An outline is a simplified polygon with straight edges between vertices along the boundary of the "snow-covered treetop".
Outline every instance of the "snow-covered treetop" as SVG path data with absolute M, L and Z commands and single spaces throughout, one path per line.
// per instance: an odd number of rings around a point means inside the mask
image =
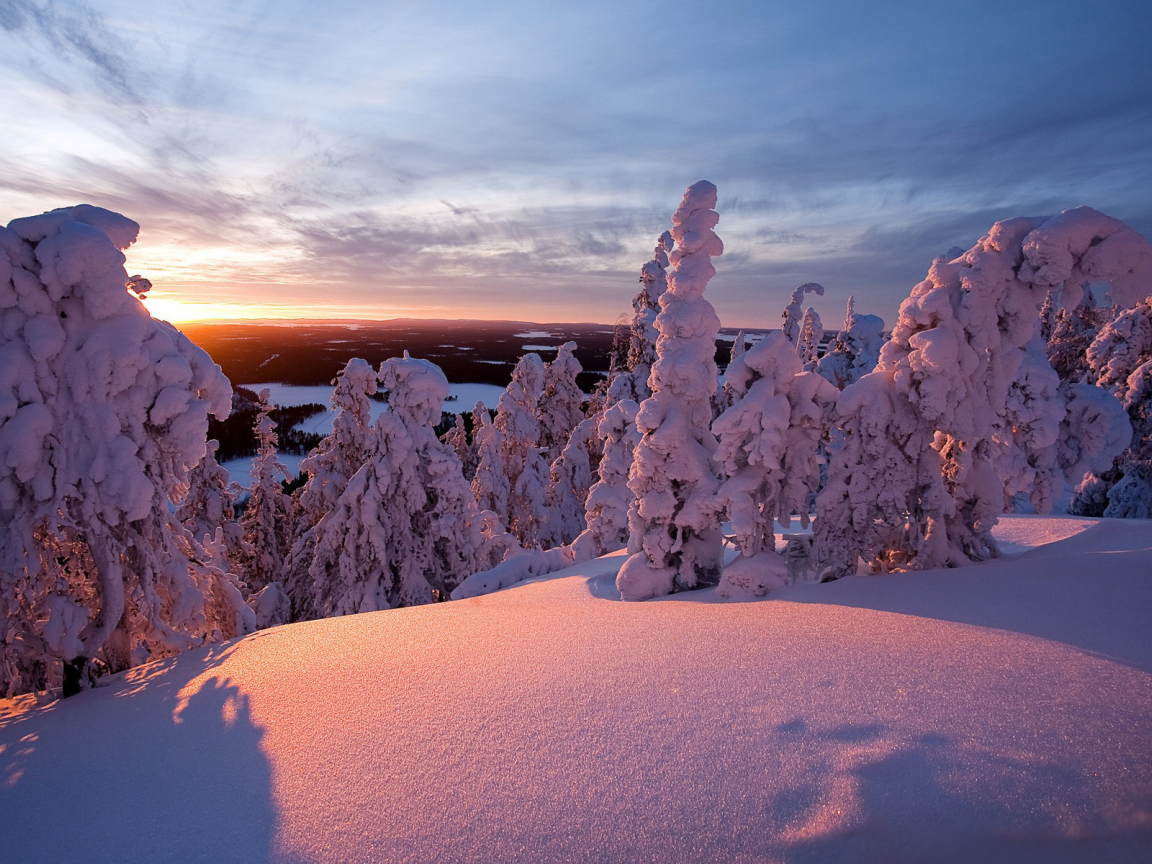
M 702 180 L 688 187 L 679 206 L 673 215 L 671 235 L 678 246 L 669 256 L 674 269 L 669 279 L 669 286 L 681 299 L 689 300 L 701 296 L 715 271 L 710 259 L 723 254 L 723 243 L 713 230 L 720 219 L 714 208 L 717 201 L 717 189 L 711 182 Z
M 802 318 L 803 300 L 806 293 L 814 293 L 818 296 L 823 296 L 825 292 L 824 287 L 817 283 L 805 283 L 797 288 L 792 294 L 789 303 L 782 314 L 783 321 L 782 330 L 785 336 L 794 345 L 798 345 Z
M 440 420 L 443 401 L 449 396 L 449 385 L 445 375 L 439 367 L 430 361 L 411 357 L 405 350 L 402 358 L 389 358 L 380 365 L 379 381 L 388 392 L 390 408 L 406 426 L 430 424 L 434 425 Z
M 1028 234 L 1022 245 L 1025 260 L 1019 274 L 1019 279 L 1050 289 L 1062 286 L 1061 305 L 1071 310 L 1080 302 L 1085 282 L 1107 282 L 1111 284 L 1109 295 L 1112 303 L 1122 308 L 1131 307 L 1152 293 L 1152 243 L 1122 222 L 1088 207 L 1078 207 L 1061 213 L 1044 221 Z

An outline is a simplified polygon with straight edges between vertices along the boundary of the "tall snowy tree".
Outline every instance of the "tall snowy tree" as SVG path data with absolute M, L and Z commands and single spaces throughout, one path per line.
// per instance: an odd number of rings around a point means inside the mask
M 729 366 L 726 377 L 735 397 L 734 404 L 712 424 L 720 443 L 715 455 L 724 476 L 717 499 L 732 525 L 742 556 L 725 570 L 721 589 L 763 595 L 778 575 L 786 572 L 785 562 L 774 555 L 774 519 L 787 527 L 794 511 L 807 526 L 809 496 L 819 488 L 819 450 L 838 391 L 816 373 L 803 371 L 795 347 L 780 333 L 772 333 Z
M 805 283 L 797 288 L 791 295 L 789 304 L 785 308 L 782 314 L 782 331 L 784 335 L 794 346 L 798 346 L 802 324 L 804 295 L 812 292 L 818 296 L 823 296 L 825 292 L 824 287 L 817 283 Z
M 901 305 L 900 318 L 882 352 L 878 369 L 841 393 L 837 406 L 839 432 L 833 445 L 828 484 L 819 497 L 814 553 L 818 562 L 832 576 L 849 571 L 860 556 L 875 570 L 950 567 L 998 554 L 991 532 L 1004 506 L 1005 488 L 1001 473 L 1007 465 L 1018 464 L 1019 437 L 1009 433 L 1021 408 L 1009 406 L 1014 387 L 1019 398 L 1056 399 L 1048 385 L 1020 387 L 1027 369 L 1028 347 L 1039 330 L 1038 309 L 1051 288 L 1060 287 L 1068 303 L 1078 303 L 1084 281 L 1110 281 L 1114 298 L 1130 297 L 1152 266 L 1147 242 L 1121 223 L 1084 207 L 1045 220 L 1015 219 L 997 223 L 971 250 L 950 262 L 938 257 L 926 278 Z M 1049 412 L 1040 404 L 1028 407 L 1029 416 L 1051 428 Z M 1114 442 L 1121 437 L 1107 434 L 1096 438 Z M 1105 452 L 1095 452 L 1093 459 L 1112 458 Z
M 310 570 L 311 582 L 292 591 L 298 618 L 324 617 L 427 603 L 447 597 L 456 584 L 475 570 L 482 542 L 479 514 L 455 454 L 436 437 L 433 423 L 440 419 L 442 401 L 448 396 L 448 383 L 441 370 L 430 362 L 409 357 L 406 351 L 403 357 L 389 359 L 381 365 L 379 378 L 389 397 L 389 411 L 378 418 L 374 427 L 373 449 L 364 465 L 349 481 L 334 509 L 317 524 L 315 554 Z
M 256 592 L 271 583 L 281 583 L 285 577 L 284 559 L 291 541 L 290 522 L 290 501 L 283 491 L 282 483 L 287 477 L 286 469 L 278 458 L 276 424 L 269 415 L 273 409 L 268 389 L 259 392 L 258 412 L 255 427 L 258 450 L 252 466 L 249 496 L 240 520 L 250 557 L 244 564 L 242 576 L 250 591 Z
M 639 503 L 630 520 L 629 557 L 618 573 L 617 585 L 624 599 L 639 600 L 718 581 L 722 549 L 714 494 L 720 482 L 711 458 L 717 443 L 709 428 L 712 416 L 711 400 L 718 382 L 714 356 L 719 320 L 711 304 L 702 295 L 715 270 L 710 259 L 723 253 L 723 244 L 713 230 L 719 218 L 714 209 L 717 199 L 716 186 L 703 180 L 688 188 L 672 219 L 676 249 L 671 256 L 672 270 L 667 291 L 660 298 L 661 311 L 656 320 L 657 356 L 650 378 L 653 394 L 641 404 L 635 423 L 643 436 L 637 447 L 628 485 Z
M 550 465 L 558 458 L 565 447 L 573 430 L 584 418 L 582 407 L 584 396 L 577 383 L 577 376 L 582 372 L 582 366 L 573 354 L 577 346 L 575 342 L 569 341 L 559 347 L 556 359 L 545 365 L 542 391 L 536 409 L 540 424 L 540 445 L 545 462 Z
M 627 360 L 627 366 L 631 374 L 633 393 L 629 398 L 644 399 L 650 395 L 648 381 L 651 367 L 656 357 L 655 345 L 658 335 L 654 324 L 659 311 L 659 298 L 667 289 L 667 278 L 666 273 L 669 262 L 668 253 L 672 250 L 674 242 L 671 234 L 666 230 L 658 238 L 653 258 L 642 266 L 640 278 L 641 290 L 633 300 L 634 315 L 631 326 L 631 337 Z
M 140 226 L 122 216 L 87 204 L 13 221 L 0 230 L 0 694 L 8 695 L 63 684 L 67 693 L 81 685 L 93 660 L 114 671 L 212 640 L 232 637 L 251 629 L 252 617 L 232 576 L 215 566 L 170 508 L 188 487 L 188 471 L 204 457 L 208 415 L 227 416 L 232 391 L 217 365 L 170 324 L 152 319 L 126 285 L 146 291 L 147 281 L 127 277 L 122 250 L 135 241 Z

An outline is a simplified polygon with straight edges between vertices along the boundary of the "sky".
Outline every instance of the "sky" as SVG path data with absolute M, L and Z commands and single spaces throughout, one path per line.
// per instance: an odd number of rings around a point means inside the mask
M 707 294 L 727 326 L 776 326 L 791 289 L 814 280 L 827 288 L 824 298 L 809 297 L 829 328 L 840 322 L 846 299 L 888 320 L 937 255 L 972 244 L 998 219 L 1090 205 L 1152 236 L 1152 8 L 1146 0 L 1108 2 L 710 2 L 327 2 L 0 0 L 0 222 L 83 201 L 116 210 L 142 224 L 127 267 L 153 280 L 152 313 L 175 320 L 250 317 L 396 318 L 502 318 L 542 322 L 611 321 L 630 313 L 639 273 L 688 184 L 704 178 L 718 184 L 719 233 L 727 247 Z

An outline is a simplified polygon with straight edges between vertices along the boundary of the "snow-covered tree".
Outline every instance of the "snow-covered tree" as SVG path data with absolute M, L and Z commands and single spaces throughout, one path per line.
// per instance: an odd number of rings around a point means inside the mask
M 714 457 L 724 477 L 717 499 L 732 525 L 742 556 L 725 570 L 721 588 L 763 595 L 773 582 L 764 577 L 787 570 L 782 559 L 751 564 L 749 560 L 761 555 L 775 558 L 774 519 L 787 527 L 794 512 L 807 527 L 809 497 L 819 487 L 820 477 L 818 447 L 827 430 L 827 420 L 839 391 L 815 373 L 804 371 L 794 346 L 780 333 L 772 333 L 728 367 L 726 378 L 736 402 L 712 424 L 720 444 Z
M 385 361 L 379 370 L 380 383 L 388 392 L 390 410 L 376 419 L 373 438 L 374 448 L 364 465 L 349 481 L 333 510 L 316 525 L 316 545 L 308 585 L 294 587 L 293 599 L 298 618 L 323 617 L 428 603 L 446 597 L 461 580 L 474 571 L 482 542 L 479 514 L 455 453 L 437 439 L 433 424 L 440 419 L 441 406 L 448 393 L 448 382 L 439 367 L 405 355 Z
M 1084 207 L 1047 219 L 1013 219 L 997 223 L 971 250 L 950 262 L 938 257 L 926 278 L 901 305 L 899 322 L 882 350 L 878 369 L 843 391 L 837 405 L 838 432 L 833 442 L 828 485 L 818 498 L 814 556 L 822 569 L 834 576 L 851 570 L 859 556 L 877 570 L 946 567 L 998 554 L 991 533 L 1005 502 L 1004 466 L 1021 462 L 1011 450 L 1021 442 L 1010 430 L 1026 412 L 1036 423 L 1032 451 L 1068 445 L 1043 440 L 1051 431 L 1051 413 L 1044 404 L 1010 406 L 1010 398 L 1054 400 L 1052 389 L 1027 368 L 1029 345 L 1039 330 L 1038 310 L 1048 291 L 1059 286 L 1067 303 L 1078 303 L 1084 282 L 1109 280 L 1115 300 L 1131 297 L 1152 269 L 1147 241 L 1116 220 Z M 1114 443 L 1123 439 L 1123 430 L 1093 430 L 1094 440 Z M 1072 470 L 1065 457 L 1056 457 L 1066 472 Z M 1092 459 L 1112 458 L 1098 449 Z M 1105 410 L 1097 415 L 1102 423 L 1110 416 Z
M 794 346 L 798 346 L 802 324 L 804 295 L 812 292 L 818 296 L 823 296 L 825 292 L 824 287 L 817 283 L 805 283 L 797 288 L 791 295 L 789 304 L 785 308 L 782 314 L 782 331 L 786 337 Z
M 1111 316 L 1112 309 L 1098 307 L 1091 292 L 1085 291 L 1081 301 L 1074 309 L 1058 308 L 1052 315 L 1051 332 L 1047 339 L 1047 354 L 1050 363 L 1062 382 L 1078 382 L 1085 379 L 1089 371 L 1088 351 L 1101 328 Z M 1052 292 L 1046 300 L 1051 300 L 1056 292 Z M 1043 329 L 1045 319 L 1042 314 L 1041 325 Z
M 541 532 L 546 517 L 544 509 L 549 476 L 548 466 L 539 452 L 541 429 L 537 408 L 544 387 L 544 366 L 538 354 L 530 353 L 522 357 L 513 371 L 512 380 L 498 401 L 494 426 L 504 435 L 501 455 L 510 490 L 506 510 L 500 513 L 509 531 L 527 548 L 538 547 L 542 541 Z
M 352 358 L 335 377 L 330 405 L 336 413 L 331 431 L 301 463 L 300 469 L 308 478 L 297 495 L 304 518 L 303 530 L 311 529 L 335 505 L 350 478 L 363 464 L 372 448 L 371 396 L 378 391 L 377 373 L 368 362 L 360 358 Z
M 817 364 L 816 371 L 827 380 L 841 390 L 875 368 L 884 340 L 883 332 L 884 322 L 879 316 L 855 313 L 854 298 L 849 296 L 844 325 L 830 348 Z
M 311 578 L 309 571 L 315 554 L 316 527 L 323 517 L 333 510 L 351 478 L 362 466 L 374 448 L 370 398 L 378 389 L 377 373 L 367 361 L 353 357 L 337 375 L 330 404 L 337 413 L 333 420 L 333 429 L 301 463 L 299 470 L 308 477 L 295 496 L 299 511 L 295 530 L 283 568 L 285 588 L 293 595 L 304 591 Z
M 218 534 L 230 571 L 237 572 L 250 555 L 245 542 L 243 527 L 236 521 L 235 504 L 242 489 L 217 462 L 215 454 L 219 447 L 219 441 L 210 440 L 203 459 L 189 472 L 188 489 L 176 511 L 176 517 L 189 531 L 198 542 L 205 543 L 205 537 L 214 541 Z
M 621 399 L 605 409 L 598 419 L 597 435 L 604 443 L 597 481 L 590 487 L 585 506 L 586 529 L 572 542 L 575 560 L 583 561 L 626 547 L 629 537 L 629 511 L 634 506 L 635 496 L 627 486 L 636 446 L 641 438 L 634 421 L 640 405 L 630 399 Z
M 723 253 L 723 244 L 713 230 L 719 218 L 714 209 L 717 199 L 716 186 L 703 180 L 688 188 L 672 219 L 676 249 L 670 257 L 672 268 L 668 289 L 660 298 L 661 313 L 657 316 L 657 358 L 650 376 L 652 395 L 641 404 L 635 422 L 643 437 L 637 446 L 628 484 L 639 504 L 630 517 L 629 557 L 619 571 L 617 585 L 624 599 L 643 599 L 715 582 L 719 579 L 721 546 L 715 498 L 719 480 L 711 457 L 717 443 L 709 428 L 712 416 L 712 398 L 718 382 L 714 356 L 719 320 L 711 304 L 702 295 L 715 270 L 710 259 Z
M 578 345 L 570 340 L 559 347 L 556 359 L 545 365 L 542 391 L 535 410 L 540 421 L 540 436 L 539 445 L 546 463 L 551 464 L 558 458 L 565 447 L 573 430 L 584 418 L 582 407 L 584 396 L 577 383 L 577 377 L 583 369 L 573 353 Z
M 477 455 L 477 470 L 471 482 L 471 490 L 479 508 L 484 511 L 491 511 L 498 517 L 502 525 L 506 526 L 509 496 L 511 492 L 503 457 L 504 447 L 504 435 L 494 424 L 488 412 L 484 411 L 479 415 L 479 424 L 473 428 L 473 438 Z
M 550 466 L 550 477 L 546 495 L 547 519 L 542 540 L 542 547 L 550 548 L 571 543 L 585 528 L 585 505 L 593 479 L 589 455 L 589 443 L 597 434 L 598 418 L 585 418 L 572 431 L 562 453 Z
M 241 575 L 250 591 L 258 591 L 270 583 L 282 581 L 285 577 L 284 561 L 291 539 L 289 516 L 290 512 L 290 501 L 283 491 L 282 483 L 287 477 L 286 469 L 278 458 L 276 424 L 269 415 L 273 409 L 268 389 L 259 392 L 258 412 L 255 426 L 258 448 L 252 467 L 248 498 L 240 522 L 249 554 Z
M 656 357 L 655 346 L 658 336 L 654 323 L 659 311 L 659 298 L 667 289 L 666 271 L 669 264 L 668 253 L 672 250 L 674 242 L 671 234 L 666 230 L 658 238 L 653 258 L 642 266 L 640 278 L 642 288 L 633 300 L 634 315 L 631 327 L 631 337 L 627 360 L 627 366 L 631 374 L 634 393 L 628 398 L 645 399 L 650 395 L 648 381 L 651 367 Z
M 464 414 L 456 414 L 453 426 L 443 435 L 442 440 L 447 446 L 454 451 L 461 462 L 465 479 L 470 481 L 475 474 L 475 452 L 469 441 L 464 418 Z
M 137 239 L 138 224 L 104 209 L 82 205 L 13 221 L 0 230 L 0 695 L 65 684 L 66 693 L 79 686 L 94 659 L 114 671 L 212 640 L 232 637 L 251 629 L 252 617 L 232 576 L 217 566 L 176 518 L 171 506 L 188 487 L 188 470 L 205 456 L 208 413 L 223 417 L 229 412 L 231 390 L 217 365 L 170 324 L 154 320 L 126 286 L 146 291 L 146 279 L 128 280 L 122 251 Z
M 1152 511 L 1152 489 L 1147 481 L 1152 475 L 1152 295 L 1123 312 L 1104 325 L 1086 352 L 1087 374 L 1091 380 L 1114 395 L 1126 411 L 1132 427 L 1131 445 L 1119 456 L 1114 467 L 1095 469 L 1093 476 L 1084 478 L 1072 503 L 1072 510 L 1083 515 L 1136 518 L 1148 518 L 1139 514 Z
M 824 335 L 824 330 L 819 316 L 813 307 L 809 307 L 805 310 L 797 342 L 797 352 L 805 369 L 814 370 L 818 359 L 818 350 Z

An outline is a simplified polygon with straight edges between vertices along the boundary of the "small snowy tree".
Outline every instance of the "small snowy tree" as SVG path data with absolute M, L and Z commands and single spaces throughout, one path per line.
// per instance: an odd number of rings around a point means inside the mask
M 551 465 L 549 483 L 546 494 L 547 521 L 542 545 L 546 549 L 571 543 L 585 528 L 585 505 L 593 479 L 589 455 L 589 443 L 597 434 L 598 418 L 586 418 L 572 432 L 562 453 Z
M 469 441 L 464 418 L 464 414 L 456 414 L 453 426 L 443 435 L 442 440 L 447 446 L 454 451 L 461 462 L 465 479 L 470 481 L 475 474 L 475 451 Z
M 849 296 L 844 325 L 830 348 L 817 364 L 816 371 L 833 385 L 842 390 L 876 367 L 884 340 L 883 332 L 884 322 L 879 316 L 855 313 L 854 298 Z
M 678 246 L 671 256 L 672 268 L 668 289 L 660 298 L 661 311 L 654 323 L 658 332 L 657 357 L 650 378 L 653 394 L 641 404 L 635 423 L 643 436 L 637 447 L 628 485 L 639 503 L 630 520 L 629 557 L 618 573 L 617 585 L 624 599 L 639 600 L 715 582 L 719 579 L 721 546 L 715 498 L 719 480 L 711 458 L 717 443 L 709 428 L 718 375 L 714 358 L 719 321 L 711 304 L 702 295 L 715 270 L 710 259 L 723 253 L 723 244 L 713 230 L 719 218 L 714 209 L 717 199 L 716 186 L 701 180 L 687 189 L 673 219 L 672 235 Z
M 87 204 L 13 221 L 0 230 L 0 694 L 6 695 L 64 684 L 66 693 L 79 687 L 94 659 L 114 671 L 210 641 L 233 637 L 252 628 L 252 617 L 232 576 L 218 568 L 170 509 L 188 487 L 188 471 L 204 457 L 209 413 L 224 418 L 230 407 L 230 385 L 212 360 L 171 325 L 152 319 L 126 285 L 145 291 L 147 280 L 127 278 L 122 251 L 135 241 L 140 226 L 122 216 Z
M 498 401 L 494 425 L 503 434 L 502 461 L 510 490 L 506 510 L 500 514 L 508 528 L 526 548 L 537 548 L 542 541 L 541 532 L 545 519 L 544 507 L 549 475 L 548 466 L 539 452 L 541 429 L 537 408 L 544 387 L 544 366 L 538 354 L 530 353 L 522 357 L 513 371 L 512 380 Z
M 788 527 L 793 513 L 799 514 L 803 525 L 808 526 L 809 496 L 818 489 L 820 478 L 818 451 L 838 390 L 814 372 L 804 372 L 795 349 L 781 333 L 771 333 L 729 367 L 725 382 L 731 385 L 737 401 L 712 424 L 720 444 L 714 456 L 725 478 L 719 489 L 718 501 L 732 524 L 742 557 L 725 569 L 720 592 L 763 594 L 787 568 L 783 560 L 775 556 L 774 520 Z
M 282 489 L 282 481 L 287 478 L 286 469 L 278 458 L 276 424 L 269 415 L 273 408 L 269 400 L 269 391 L 265 389 L 259 393 L 258 411 L 255 427 L 258 449 L 252 468 L 248 499 L 240 521 L 250 556 L 244 565 L 242 575 L 249 590 L 255 592 L 274 582 L 280 583 L 284 578 L 284 559 L 290 539 L 289 524 L 290 501 Z
M 604 443 L 597 481 L 590 487 L 585 506 L 586 529 L 572 542 L 575 560 L 583 561 L 626 547 L 629 537 L 629 512 L 634 506 L 635 496 L 628 487 L 629 474 L 640 435 L 636 428 L 635 419 L 640 406 L 632 399 L 622 399 L 607 407 L 598 419 L 597 434 Z
M 655 346 L 658 336 L 655 326 L 655 320 L 659 311 L 659 298 L 667 289 L 666 271 L 669 264 L 668 253 L 672 250 L 674 242 L 671 234 L 667 230 L 658 237 L 653 258 L 642 266 L 640 278 L 642 288 L 633 300 L 634 315 L 631 327 L 631 337 L 627 360 L 627 366 L 631 374 L 634 397 L 641 401 L 651 395 L 648 383 L 651 367 L 656 358 Z
M 1115 465 L 1093 470 L 1093 476 L 1084 478 L 1072 503 L 1072 510 L 1085 515 L 1136 518 L 1152 510 L 1152 490 L 1147 481 L 1152 475 L 1152 297 L 1148 297 L 1104 325 L 1085 353 L 1089 377 L 1117 398 L 1127 413 L 1132 427 L 1131 445 L 1117 459 Z
M 480 510 L 493 512 L 506 528 L 508 501 L 511 489 L 504 464 L 504 435 L 493 423 L 489 414 L 485 411 L 479 415 L 480 421 L 473 431 L 478 463 L 476 472 L 471 482 L 471 490 Z
M 1015 219 L 997 223 L 971 250 L 950 262 L 938 257 L 926 278 L 901 305 L 900 318 L 882 352 L 878 369 L 844 391 L 837 404 L 838 433 L 833 443 L 828 485 L 819 497 L 813 556 L 830 576 L 850 571 L 859 557 L 878 570 L 952 566 L 998 554 L 991 533 L 1005 502 L 1004 466 L 1021 462 L 1011 450 L 1021 442 L 1010 430 L 1026 413 L 1036 425 L 1024 436 L 1033 450 L 1057 447 L 1058 441 L 1049 442 L 1052 415 L 1043 404 L 1010 406 L 1014 386 L 1021 399 L 1054 400 L 1052 388 L 1027 370 L 1029 346 L 1039 329 L 1038 309 L 1049 291 L 1058 286 L 1069 303 L 1078 303 L 1084 281 L 1109 281 L 1115 298 L 1130 297 L 1152 268 L 1147 241 L 1117 221 L 1084 207 L 1045 220 Z M 1122 429 L 1096 438 L 1122 441 Z
M 235 518 L 235 503 L 241 491 L 240 485 L 231 480 L 227 470 L 220 466 L 215 457 L 220 442 L 210 439 L 203 459 L 189 472 L 188 489 L 175 515 L 197 541 L 204 543 L 206 538 L 215 541 L 218 533 L 230 571 L 236 573 L 250 554 L 244 539 L 244 531 Z
M 573 353 L 578 345 L 570 340 L 559 347 L 556 359 L 545 365 L 542 391 L 536 409 L 540 424 L 540 444 L 543 458 L 548 464 L 552 464 L 564 449 L 573 430 L 584 418 L 582 407 L 584 396 L 577 383 L 577 377 L 583 369 Z
M 475 570 L 482 543 L 479 514 L 455 454 L 436 438 L 433 423 L 440 419 L 441 406 L 448 393 L 448 383 L 441 370 L 431 362 L 410 358 L 406 351 L 403 357 L 383 362 L 378 376 L 389 397 L 389 411 L 378 418 L 374 427 L 374 449 L 363 466 L 349 481 L 335 508 L 316 526 L 316 549 L 306 590 L 294 590 L 293 601 L 299 618 L 313 618 L 422 604 L 445 598 L 459 582 Z
M 824 287 L 817 283 L 805 283 L 797 288 L 791 295 L 789 304 L 785 308 L 782 314 L 782 331 L 784 335 L 794 346 L 798 346 L 802 324 L 803 304 L 804 296 L 809 293 L 813 293 L 819 296 L 823 296 L 825 292 Z
M 815 369 L 818 358 L 818 350 L 824 335 L 824 330 L 819 316 L 811 306 L 804 313 L 797 343 L 797 352 L 804 368 L 810 371 Z
M 1089 371 L 1088 351 L 1100 330 L 1110 317 L 1111 309 L 1098 307 L 1091 293 L 1085 290 L 1081 302 L 1073 309 L 1057 308 L 1053 314 L 1051 332 L 1047 340 L 1047 354 L 1050 363 L 1062 382 L 1079 382 L 1085 380 Z M 1041 325 L 1043 329 L 1044 319 L 1042 314 Z M 1054 292 L 1047 299 L 1052 299 Z

